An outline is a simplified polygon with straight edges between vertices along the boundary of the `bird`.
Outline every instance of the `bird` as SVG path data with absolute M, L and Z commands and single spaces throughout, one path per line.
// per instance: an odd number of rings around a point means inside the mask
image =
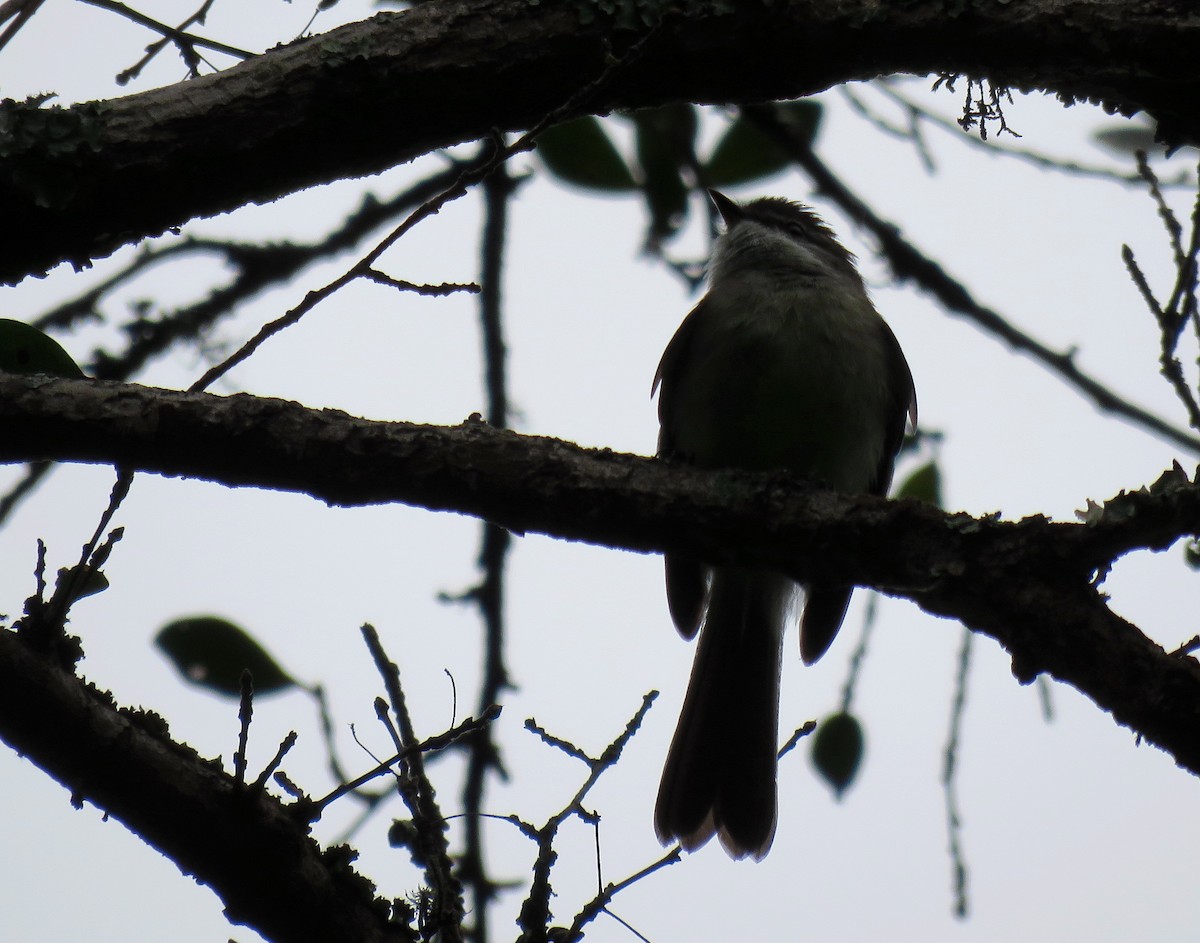
M 764 197 L 742 204 L 713 189 L 707 193 L 725 225 L 709 256 L 707 291 L 682 322 L 662 355 L 650 392 L 658 392 L 659 458 L 702 468 L 788 472 L 846 493 L 886 494 L 907 426 L 917 421 L 914 379 L 897 339 L 873 305 L 853 258 L 811 207 L 779 197 Z M 665 554 L 666 595 L 673 624 L 686 640 L 700 634 L 687 691 L 664 767 L 655 809 L 655 830 L 660 841 L 694 851 L 716 836 L 730 857 L 760 860 L 770 851 L 777 824 L 776 760 L 784 629 L 798 588 L 792 579 L 771 571 L 733 565 L 710 566 L 681 552 Z M 828 650 L 845 616 L 854 585 L 823 582 L 805 586 L 799 637 L 801 660 L 810 666 Z

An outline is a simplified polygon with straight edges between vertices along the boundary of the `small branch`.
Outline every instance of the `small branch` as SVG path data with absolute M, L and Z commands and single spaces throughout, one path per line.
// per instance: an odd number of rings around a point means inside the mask
M 1183 228 L 1162 195 L 1156 177 L 1146 161 L 1145 154 L 1139 151 L 1138 166 L 1165 226 L 1176 268 L 1176 280 L 1166 304 L 1159 304 L 1129 245 L 1122 246 L 1122 257 L 1130 277 L 1158 325 L 1160 333 L 1160 370 L 1182 404 L 1193 428 L 1200 431 L 1200 407 L 1195 392 L 1186 379 L 1177 351 L 1184 328 L 1191 322 L 1200 341 L 1200 323 L 1197 319 L 1197 262 L 1200 255 L 1200 169 L 1198 169 L 1197 194 L 1191 221 L 1192 230 L 1185 250 L 1182 238 Z
M 812 734 L 817 729 L 817 722 L 814 720 L 809 720 L 794 731 L 787 741 L 780 749 L 777 755 L 777 759 L 781 759 L 796 747 L 803 738 Z
M 950 714 L 950 725 L 944 756 L 942 783 L 944 796 L 946 823 L 954 886 L 954 913 L 960 920 L 968 916 L 968 896 L 967 891 L 968 871 L 962 846 L 962 823 L 957 796 L 957 781 L 958 759 L 963 719 L 965 710 L 970 661 L 974 634 L 964 628 L 958 662 L 953 699 Z
M 844 713 L 850 713 L 857 681 L 869 646 L 869 641 L 874 627 L 877 610 L 877 594 L 871 593 L 868 598 L 859 639 L 848 662 L 847 677 L 843 686 L 840 709 Z
M 611 57 L 600 74 L 568 96 L 560 104 L 543 115 L 534 125 L 511 144 L 502 147 L 497 140 L 491 155 L 478 166 L 464 169 L 455 183 L 421 205 L 361 259 L 341 276 L 319 289 L 309 292 L 300 304 L 265 326 L 237 351 L 209 370 L 188 388 L 192 391 L 202 391 L 235 366 L 245 360 L 269 338 L 299 322 L 312 308 L 357 278 L 366 276 L 384 252 L 425 219 L 440 212 L 445 206 L 461 197 L 516 155 L 533 149 L 538 135 L 547 128 L 573 116 L 603 88 L 620 70 L 637 57 L 656 32 L 653 28 L 619 58 Z
M 122 17 L 158 33 L 175 44 L 179 49 L 190 70 L 194 71 L 194 62 L 198 59 L 193 47 L 205 48 L 228 55 L 239 60 L 249 59 L 255 57 L 254 53 L 188 33 L 155 20 L 115 0 L 78 0 L 84 3 L 119 14 Z
M 298 740 L 297 731 L 290 731 L 281 743 L 275 755 L 259 775 L 252 787 L 255 792 L 263 791 L 268 780 L 280 766 L 287 753 L 294 747 Z
M 0 51 L 4 48 L 37 11 L 42 5 L 45 0 L 6 0 L 0 8 L 0 24 L 12 18 L 12 21 L 0 36 Z
M 419 284 L 395 278 L 373 268 L 369 268 L 362 274 L 365 279 L 403 291 L 407 291 L 426 296 L 435 297 L 464 292 L 478 295 L 481 289 L 476 283 L 442 283 L 437 285 L 427 284 Z
M 140 311 L 132 322 L 119 325 L 126 340 L 125 349 L 114 353 L 98 350 L 84 366 L 85 372 L 96 379 L 129 380 L 157 357 L 185 342 L 200 345 L 216 324 L 248 302 L 296 276 L 308 266 L 347 250 L 380 225 L 432 197 L 459 177 L 463 169 L 477 162 L 453 160 L 450 167 L 423 179 L 384 201 L 369 195 L 337 228 L 315 243 L 250 244 L 189 237 L 178 242 L 146 248 L 106 279 L 30 321 L 42 331 L 65 331 L 89 321 L 107 321 L 101 306 L 109 294 L 160 263 L 214 253 L 234 273 L 232 281 L 196 302 L 149 317 Z M 30 466 L 25 475 L 0 501 L 0 526 L 53 468 L 52 462 Z
M 145 55 L 135 64 L 117 75 L 116 80 L 119 85 L 124 85 L 141 74 L 142 70 L 164 49 L 172 42 L 173 37 L 165 36 L 146 47 Z M 181 23 L 176 29 L 181 32 L 194 23 L 204 23 L 208 12 L 216 0 L 204 0 L 203 5 Z M 194 49 L 182 53 L 186 62 L 191 63 L 194 55 Z
M 397 764 L 406 761 L 413 752 L 428 753 L 446 749 L 464 737 L 471 735 L 495 721 L 501 715 L 501 707 L 494 705 L 477 718 L 468 718 L 448 731 L 428 738 L 379 763 L 370 770 L 351 780 L 343 783 L 324 797 L 312 801 L 310 821 L 316 821 L 324 810 L 335 801 L 359 789 L 372 781 L 390 773 Z
M 507 165 L 501 163 L 483 182 L 484 221 L 481 241 L 479 317 L 488 423 L 498 429 L 508 426 L 507 353 L 503 327 L 503 280 L 509 204 L 518 184 L 508 174 Z M 464 881 L 471 887 L 474 917 L 473 936 L 474 943 L 487 943 L 489 936 L 488 910 L 498 887 L 488 875 L 483 845 L 482 817 L 488 773 L 493 771 L 503 778 L 505 773 L 498 746 L 488 728 L 467 742 L 467 765 L 462 792 L 465 817 L 465 841 L 459 868 Z M 504 658 L 505 622 L 505 571 L 511 541 L 508 531 L 487 522 L 482 524 L 478 562 L 483 578 L 465 597 L 476 605 L 483 625 L 483 669 L 478 698 L 479 705 L 496 703 L 511 686 Z
M 550 900 L 553 894 L 549 876 L 557 856 L 554 850 L 554 841 L 562 824 L 572 816 L 596 820 L 582 809 L 583 800 L 605 772 L 618 762 L 625 746 L 640 727 L 641 723 L 657 696 L 657 692 L 651 692 L 643 697 L 643 701 L 622 732 L 604 750 L 598 758 L 590 759 L 582 749 L 545 733 L 533 725 L 545 742 L 565 744 L 568 754 L 578 758 L 588 766 L 588 776 L 572 798 L 540 828 L 531 836 L 539 846 L 529 893 L 521 908 L 518 925 L 529 939 L 544 939 L 550 922 Z M 678 849 L 674 849 L 666 858 L 678 860 Z M 583 924 L 594 918 L 595 912 L 587 911 Z M 576 940 L 578 930 L 566 935 L 565 940 Z M 661 864 L 647 868 L 645 874 L 658 868 Z M 581 926 L 581 915 L 575 922 Z M 633 878 L 619 886 L 627 886 Z
M 588 755 L 572 743 L 551 734 L 542 727 L 532 718 L 528 718 L 525 722 L 525 729 L 539 738 L 545 745 L 558 750 L 573 758 L 586 763 L 595 762 Z
M 892 82 L 886 79 L 869 84 L 869 88 L 891 101 L 903 110 L 908 117 L 908 128 L 895 127 L 873 112 L 861 97 L 854 93 L 848 85 L 839 89 L 855 111 L 877 128 L 895 137 L 912 141 L 927 169 L 932 170 L 932 158 L 919 130 L 924 125 L 930 125 L 952 137 L 955 141 L 994 157 L 1015 159 L 1039 168 L 1076 177 L 1104 180 L 1123 185 L 1137 183 L 1142 179 L 1138 173 L 1121 173 L 1105 167 L 1088 165 L 1052 158 L 1033 150 L 1009 145 L 1000 145 L 964 133 L 958 122 L 946 118 L 916 103 L 896 89 Z M 1188 185 L 1182 175 L 1167 184 L 1174 187 Z
M 239 730 L 238 747 L 233 756 L 235 775 L 235 783 L 240 789 L 245 783 L 249 730 L 253 714 L 253 680 L 250 671 L 244 668 L 240 676 L 239 720 Z
M 564 943 L 572 943 L 583 938 L 582 929 L 603 911 L 630 930 L 629 925 L 608 910 L 608 906 L 617 894 L 660 870 L 665 867 L 678 863 L 681 859 L 681 848 L 677 846 L 670 850 L 661 858 L 620 882 L 605 886 L 598 895 L 586 904 L 575 917 L 568 931 L 563 937 Z
M 439 938 L 450 943 L 461 941 L 464 910 L 460 882 L 454 877 L 446 831 L 445 820 L 436 801 L 434 789 L 425 770 L 423 758 L 406 704 L 397 666 L 386 656 L 375 628 L 364 623 L 361 633 L 385 683 L 392 709 L 399 724 L 399 739 L 406 769 L 399 779 L 399 791 L 412 816 L 414 840 L 409 846 L 414 862 L 425 869 L 427 883 L 434 891 L 429 918 Z

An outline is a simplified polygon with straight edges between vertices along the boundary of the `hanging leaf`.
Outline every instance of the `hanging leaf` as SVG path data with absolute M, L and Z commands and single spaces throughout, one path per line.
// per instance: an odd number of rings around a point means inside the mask
M 34 327 L 19 321 L 8 319 L 0 319 L 0 370 L 22 374 L 43 374 L 62 377 L 79 378 L 84 376 L 83 372 L 61 345 L 55 340 Z
M 940 469 L 935 461 L 931 461 L 913 471 L 894 493 L 895 499 L 913 498 L 941 508 L 942 504 L 941 482 Z
M 630 170 L 596 117 L 586 116 L 557 125 L 546 130 L 537 138 L 537 152 L 548 170 L 564 182 L 588 189 L 612 192 L 631 192 L 637 190 L 637 184 Z
M 710 157 L 704 165 L 704 180 L 707 185 L 718 188 L 731 187 L 762 179 L 785 169 L 789 163 L 788 155 L 747 118 L 739 116 L 730 125 L 719 139 Z
M 811 147 L 815 142 L 823 114 L 823 104 L 809 99 L 802 99 L 793 101 L 779 103 L 774 107 L 781 122 L 786 126 L 800 139 Z
M 704 168 L 705 185 L 717 187 L 730 187 L 757 181 L 784 170 L 791 162 L 788 153 L 759 128 L 752 119 L 740 114 L 730 125 L 718 141 Z M 821 104 L 803 100 L 775 105 L 776 113 L 782 122 L 810 144 L 814 139 L 821 115 Z
M 852 714 L 839 712 L 826 717 L 819 725 L 813 741 L 812 760 L 818 773 L 830 786 L 839 800 L 856 776 L 864 753 L 864 736 L 860 723 Z
M 654 248 L 673 235 L 682 225 L 687 217 L 689 187 L 683 174 L 694 175 L 697 164 L 694 147 L 697 128 L 696 108 L 687 103 L 637 110 L 629 116 L 635 125 L 636 152 L 643 179 L 643 190 L 651 219 L 647 245 Z
M 177 620 L 162 628 L 156 638 L 156 644 L 188 681 L 221 694 L 236 697 L 240 695 L 242 670 L 250 670 L 256 694 L 271 693 L 297 684 L 258 643 L 240 627 L 226 620 L 212 616 L 198 616 Z
M 1144 151 L 1150 155 L 1161 155 L 1164 147 L 1155 141 L 1155 128 L 1139 117 L 1122 121 L 1093 132 L 1093 138 L 1098 145 L 1119 156 L 1132 157 L 1139 151 Z

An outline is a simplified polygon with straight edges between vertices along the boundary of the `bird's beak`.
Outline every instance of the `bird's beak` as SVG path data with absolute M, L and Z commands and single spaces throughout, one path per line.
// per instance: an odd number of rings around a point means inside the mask
M 707 193 L 727 226 L 730 227 L 745 217 L 740 205 L 715 189 L 709 188 Z

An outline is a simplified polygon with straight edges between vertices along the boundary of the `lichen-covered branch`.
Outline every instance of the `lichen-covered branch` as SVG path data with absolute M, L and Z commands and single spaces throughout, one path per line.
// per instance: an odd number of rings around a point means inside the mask
M 10 283 L 66 260 L 81 267 L 123 245 L 185 223 L 336 179 L 374 173 L 442 147 L 504 131 L 528 128 L 620 62 L 610 80 L 582 107 L 597 113 L 682 100 L 731 103 L 801 96 L 844 82 L 896 73 L 985 75 L 997 87 L 1050 90 L 1069 100 L 1088 99 L 1127 113 L 1146 109 L 1157 119 L 1160 135 L 1176 143 L 1200 140 L 1200 74 L 1194 66 L 1200 23 L 1174 0 L 1013 0 L 1007 3 L 884 3 L 879 0 L 807 0 L 790 4 L 664 3 L 651 25 L 616 23 L 589 3 L 531 3 L 526 0 L 444 0 L 377 17 L 277 48 L 217 74 L 141 94 L 62 109 L 8 102 L 0 110 L 0 225 L 21 235 L 0 259 L 0 281 Z M 739 68 L 714 68 L 712 64 L 736 59 Z
M 674 550 L 713 562 L 775 567 L 805 581 L 849 581 L 912 599 L 928 611 L 953 618 L 997 640 L 1010 652 L 1017 679 L 1027 682 L 1043 671 L 1076 687 L 1125 725 L 1172 754 L 1178 763 L 1200 775 L 1200 665 L 1192 657 L 1173 657 L 1110 609 L 1095 583 L 1113 559 L 1135 548 L 1164 549 L 1181 537 L 1200 535 L 1200 486 L 1177 468 L 1150 487 L 1093 506 L 1083 523 L 1056 523 L 1036 516 L 1015 523 L 946 513 L 923 503 L 838 494 L 786 477 L 704 471 L 495 429 L 476 419 L 454 428 L 374 422 L 274 399 L 182 393 L 120 384 L 0 375 L 0 461 L 48 460 L 110 463 L 158 474 L 301 492 L 338 506 L 397 502 L 478 516 L 515 532 L 529 531 L 645 552 Z M 1193 629 L 1180 623 L 1181 639 Z
M 165 721 L 151 713 L 118 708 L 109 696 L 76 677 L 71 670 L 34 651 L 15 631 L 0 631 L 0 738 L 69 789 L 75 803 L 92 802 L 155 847 L 169 854 L 182 871 L 211 886 L 222 899 L 231 922 L 252 926 L 265 937 L 280 943 L 317 940 L 383 943 L 407 939 L 403 926 L 392 923 L 389 903 L 375 897 L 373 885 L 350 868 L 348 859 L 335 848 L 324 853 L 308 833 L 308 822 L 265 791 L 236 784 L 233 776 L 170 738 Z

